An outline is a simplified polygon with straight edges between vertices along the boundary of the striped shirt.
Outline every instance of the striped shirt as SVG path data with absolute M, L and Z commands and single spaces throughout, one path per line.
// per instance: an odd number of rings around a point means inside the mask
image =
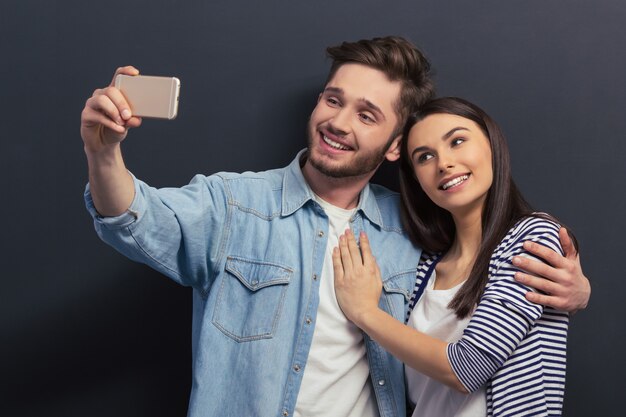
M 448 345 L 447 352 L 449 362 L 458 378 L 468 391 L 472 392 L 486 385 L 487 416 L 546 416 L 561 415 L 565 382 L 567 333 L 569 317 L 567 313 L 532 303 L 525 299 L 525 293 L 532 289 L 516 282 L 513 277 L 518 269 L 512 265 L 512 258 L 517 255 L 535 258 L 522 248 L 522 243 L 527 240 L 536 242 L 563 254 L 558 235 L 560 226 L 551 221 L 536 217 L 528 217 L 519 221 L 507 234 L 495 250 L 491 258 L 489 268 L 489 279 L 482 296 L 461 339 Z M 441 255 L 433 255 L 424 253 L 420 260 L 415 288 L 407 317 L 424 290 Z

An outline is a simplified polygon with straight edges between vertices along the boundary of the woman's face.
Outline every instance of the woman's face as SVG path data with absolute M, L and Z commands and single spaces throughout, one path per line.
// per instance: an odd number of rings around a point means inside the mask
M 473 212 L 480 214 L 493 179 L 492 159 L 490 143 L 483 131 L 475 122 L 460 116 L 442 113 L 429 115 L 411 128 L 408 138 L 408 153 L 417 179 L 424 191 L 435 204 L 455 215 L 466 215 Z

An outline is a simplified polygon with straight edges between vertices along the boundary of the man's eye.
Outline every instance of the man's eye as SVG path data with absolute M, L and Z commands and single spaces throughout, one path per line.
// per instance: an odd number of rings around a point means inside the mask
M 341 103 L 338 100 L 332 97 L 330 97 L 326 99 L 326 101 L 329 105 L 333 106 L 337 106 Z
M 369 115 L 368 114 L 360 113 L 359 116 L 364 122 L 370 123 L 375 122 L 375 119 Z

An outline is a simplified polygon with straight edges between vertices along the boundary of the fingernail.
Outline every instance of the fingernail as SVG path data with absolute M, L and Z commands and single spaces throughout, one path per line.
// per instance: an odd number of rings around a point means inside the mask
M 515 265 L 519 265 L 521 263 L 519 259 L 520 258 L 514 257 L 513 256 L 512 263 Z
M 123 118 L 127 120 L 128 119 L 131 117 L 131 113 L 130 110 L 126 109 L 124 109 L 121 114 Z
M 524 281 L 524 277 L 519 273 L 515 273 L 514 277 L 516 281 L 522 282 Z

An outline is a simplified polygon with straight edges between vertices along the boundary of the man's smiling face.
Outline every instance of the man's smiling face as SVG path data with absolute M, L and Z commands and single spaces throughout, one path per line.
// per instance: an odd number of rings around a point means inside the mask
M 399 138 L 393 137 L 399 120 L 395 110 L 395 105 L 399 98 L 401 87 L 400 82 L 391 82 L 383 72 L 361 64 L 343 64 L 337 71 L 318 98 L 318 102 L 310 117 L 308 132 L 309 161 L 313 167 L 324 175 L 335 178 L 358 177 L 372 174 L 385 159 L 394 160 L 398 157 L 395 152 L 390 151 Z

